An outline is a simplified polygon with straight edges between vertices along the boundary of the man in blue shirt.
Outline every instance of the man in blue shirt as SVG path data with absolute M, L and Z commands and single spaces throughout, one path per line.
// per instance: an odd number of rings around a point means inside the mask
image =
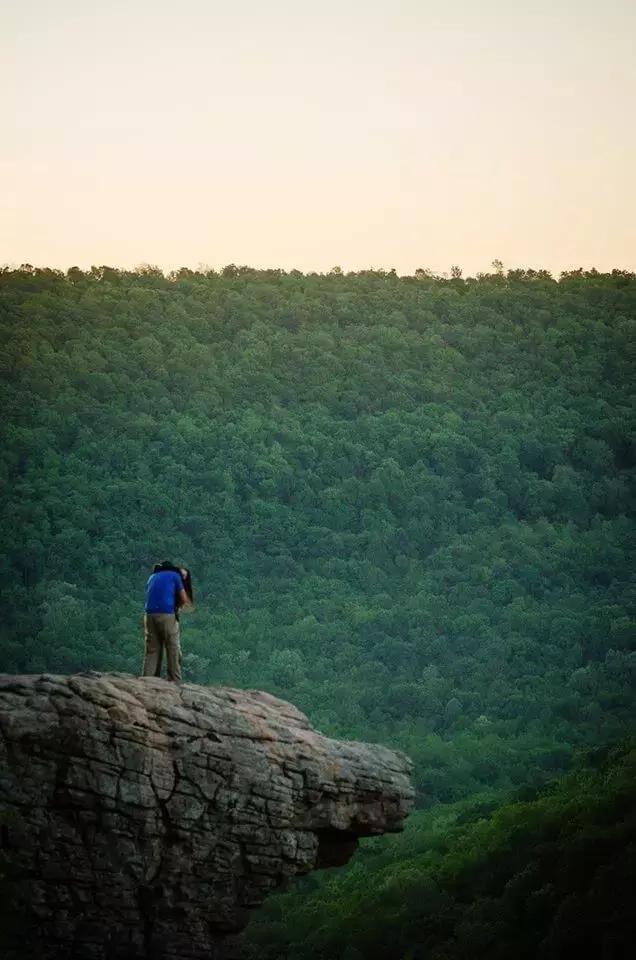
M 143 670 L 143 676 L 160 676 L 162 659 L 164 648 L 166 653 L 168 680 L 178 682 L 182 681 L 181 664 L 180 631 L 177 610 L 190 604 L 179 569 L 167 561 L 156 566 L 147 583 L 144 623 L 145 651 Z

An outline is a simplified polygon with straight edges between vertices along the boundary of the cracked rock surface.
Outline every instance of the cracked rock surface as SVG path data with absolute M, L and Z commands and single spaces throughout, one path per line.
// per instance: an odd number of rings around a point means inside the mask
M 169 683 L 160 679 L 93 673 L 68 676 L 0 676 L 0 821 L 2 846 L 16 876 L 25 912 L 23 956 L 61 960 L 215 960 L 236 956 L 248 914 L 284 879 L 319 867 L 344 864 L 354 852 L 358 837 L 400 831 L 411 804 L 410 763 L 405 756 L 380 746 L 330 740 L 312 729 L 306 717 L 293 706 L 262 692 Z

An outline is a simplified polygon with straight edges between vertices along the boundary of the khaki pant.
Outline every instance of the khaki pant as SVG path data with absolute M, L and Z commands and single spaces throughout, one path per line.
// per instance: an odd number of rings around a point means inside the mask
M 180 682 L 182 680 L 181 663 L 180 631 L 179 624 L 174 614 L 164 613 L 145 614 L 144 621 L 145 654 L 143 669 L 143 676 L 160 676 L 163 651 L 166 650 L 167 670 L 167 676 L 168 680 Z

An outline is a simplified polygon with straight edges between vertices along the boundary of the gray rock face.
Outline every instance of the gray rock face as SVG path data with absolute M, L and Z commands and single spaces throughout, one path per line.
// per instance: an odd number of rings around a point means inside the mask
M 0 823 L 2 844 L 15 875 L 24 911 L 24 956 L 76 960 L 219 960 L 234 955 L 249 912 L 286 878 L 323 866 L 344 864 L 354 851 L 358 837 L 401 830 L 412 799 L 408 758 L 379 746 L 333 741 L 312 730 L 305 715 L 285 702 L 261 692 L 171 684 L 159 679 L 93 673 L 65 677 L 0 675 Z

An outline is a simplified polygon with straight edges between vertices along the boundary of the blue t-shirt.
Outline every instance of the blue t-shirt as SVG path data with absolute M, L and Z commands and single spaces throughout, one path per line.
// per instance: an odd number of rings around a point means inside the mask
M 183 589 L 183 583 L 181 575 L 175 571 L 161 571 L 151 575 L 147 583 L 145 613 L 175 613 L 178 592 Z

